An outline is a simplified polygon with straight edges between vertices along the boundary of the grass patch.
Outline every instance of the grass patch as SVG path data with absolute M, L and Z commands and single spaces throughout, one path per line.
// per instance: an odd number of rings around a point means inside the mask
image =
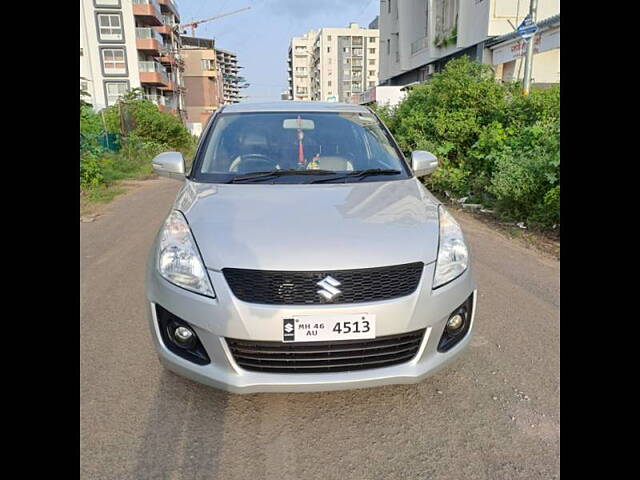
M 125 192 L 125 188 L 117 185 L 109 185 L 103 184 L 98 186 L 86 188 L 81 190 L 80 201 L 80 215 L 82 216 L 93 212 L 98 205 L 108 203 L 113 200 L 116 196 Z
M 156 175 L 153 170 L 150 159 L 148 155 L 135 155 L 124 153 L 105 153 L 99 160 L 101 167 L 103 178 L 103 182 L 97 185 L 86 185 L 81 187 L 80 206 L 80 212 L 81 216 L 90 213 L 99 205 L 109 203 L 117 196 L 127 191 L 122 185 L 123 182 L 130 180 L 144 180 L 156 177 Z

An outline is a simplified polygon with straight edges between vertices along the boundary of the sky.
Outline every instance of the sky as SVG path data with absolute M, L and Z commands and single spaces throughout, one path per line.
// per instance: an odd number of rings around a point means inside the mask
M 280 100 L 280 94 L 287 89 L 287 58 L 290 39 L 294 36 L 300 36 L 312 29 L 317 30 L 323 27 L 346 27 L 350 22 L 354 22 L 365 28 L 379 13 L 379 0 L 173 0 L 178 8 L 182 23 L 232 11 L 248 6 L 252 9 L 203 24 L 196 29 L 196 37 L 214 38 L 216 47 L 236 53 L 238 57 L 238 64 L 243 67 L 239 72 L 251 86 L 241 90 L 241 94 L 250 97 L 243 101 L 258 102 L 276 100 Z M 192 35 L 189 28 L 188 35 Z

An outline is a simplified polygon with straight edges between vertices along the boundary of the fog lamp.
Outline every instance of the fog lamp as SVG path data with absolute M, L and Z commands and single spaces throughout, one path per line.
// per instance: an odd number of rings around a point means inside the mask
M 464 324 L 464 318 L 462 314 L 458 313 L 454 314 L 451 318 L 450 317 L 446 324 L 446 329 L 450 332 L 455 332 L 459 330 Z
M 174 331 L 173 336 L 177 343 L 182 346 L 189 346 L 193 342 L 194 336 L 194 332 L 190 329 L 186 327 L 182 326 L 178 326 Z

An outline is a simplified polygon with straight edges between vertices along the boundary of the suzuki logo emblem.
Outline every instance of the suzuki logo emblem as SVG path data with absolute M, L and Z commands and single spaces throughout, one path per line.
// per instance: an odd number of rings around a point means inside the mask
M 293 325 L 292 325 L 289 323 L 288 323 L 284 326 L 284 330 L 288 333 L 291 333 L 294 329 Z
M 330 276 L 326 276 L 323 280 L 319 281 L 316 285 L 320 286 L 322 289 L 316 292 L 323 297 L 328 301 L 330 301 L 342 292 L 336 287 L 342 285 L 339 281 L 335 279 Z

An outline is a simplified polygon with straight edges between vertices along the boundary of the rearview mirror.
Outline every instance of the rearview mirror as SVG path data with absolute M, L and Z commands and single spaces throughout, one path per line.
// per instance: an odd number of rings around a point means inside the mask
M 154 170 L 158 175 L 178 180 L 184 180 L 185 176 L 185 165 L 183 157 L 180 152 L 165 152 L 156 156 L 152 161 L 152 165 Z
M 420 177 L 428 175 L 432 173 L 437 169 L 438 165 L 438 161 L 435 155 L 429 152 L 425 151 L 412 151 L 412 168 L 416 176 Z
M 285 119 L 283 122 L 283 129 L 308 130 L 313 130 L 315 127 L 314 121 L 310 119 L 303 119 L 300 118 L 296 119 Z

